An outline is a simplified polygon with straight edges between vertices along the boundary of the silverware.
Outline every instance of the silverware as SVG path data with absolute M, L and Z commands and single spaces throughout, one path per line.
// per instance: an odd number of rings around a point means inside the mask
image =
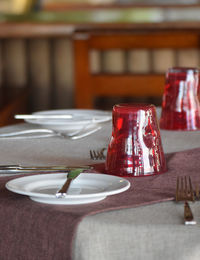
M 76 133 L 70 134 L 69 134 L 61 132 L 55 130 L 47 129 L 31 129 L 13 132 L 8 133 L 4 133 L 0 134 L 0 138 L 13 138 L 11 137 L 18 138 L 22 138 L 45 137 L 56 136 L 72 140 L 76 140 L 87 136 L 92 134 L 101 129 L 101 126 L 96 126 L 90 129 L 88 127 L 75 132 Z M 45 133 L 48 135 L 37 136 L 39 135 L 33 136 L 34 135 L 28 136 L 26 135 L 29 134 L 33 134 L 36 133 Z
M 177 177 L 176 190 L 176 200 L 177 202 L 182 201 L 184 201 L 184 222 L 186 225 L 191 224 L 196 224 L 196 221 L 195 221 L 189 204 L 188 201 L 195 201 L 194 199 L 194 195 L 193 191 L 192 184 L 190 176 L 188 178 L 185 176 L 183 177 Z
M 90 166 L 67 166 L 63 165 L 51 166 L 31 166 L 13 165 L 0 165 L 0 173 L 2 173 L 2 171 L 6 171 L 6 173 L 8 172 L 13 174 L 23 172 L 21 173 L 27 172 L 25 173 L 36 172 L 67 172 L 74 169 L 80 168 L 83 170 L 90 169 L 94 168 Z
M 71 119 L 73 116 L 70 114 L 66 114 L 60 115 L 62 114 L 56 115 L 57 114 L 53 115 L 54 114 L 49 115 L 35 114 L 30 115 L 28 114 L 18 114 L 20 115 L 15 115 L 14 118 L 17 119 L 32 119 L 30 120 L 39 119 L 58 119 L 56 120 L 61 119 Z
M 66 197 L 67 193 L 67 192 L 72 181 L 73 180 L 77 177 L 78 177 L 78 175 L 85 169 L 74 169 L 76 170 L 72 170 L 68 173 L 67 178 L 65 182 L 61 188 L 62 189 L 59 189 L 56 193 L 56 197 L 58 198 L 62 198 Z
M 103 119 L 107 119 L 107 120 L 111 119 L 111 116 L 99 115 L 90 116 L 79 114 L 74 115 L 70 114 L 47 114 L 49 115 L 35 114 L 30 115 L 28 114 L 21 114 L 17 115 L 14 115 L 15 119 L 27 119 L 31 120 L 44 119 L 58 120 L 62 119 L 62 120 L 74 118 L 78 119 L 79 118 L 93 122 Z
M 93 160 L 103 160 L 107 157 L 104 155 L 104 151 L 106 151 L 106 148 L 103 148 L 99 150 L 91 150 L 89 151 L 90 155 L 90 158 Z

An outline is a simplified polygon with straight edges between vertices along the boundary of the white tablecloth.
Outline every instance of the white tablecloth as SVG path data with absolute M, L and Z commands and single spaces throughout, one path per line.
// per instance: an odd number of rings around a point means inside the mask
M 166 260 L 189 259 L 193 260 L 200 259 L 200 226 L 183 226 L 183 205 L 172 202 L 167 202 L 143 207 L 129 209 L 117 210 L 85 217 L 79 225 L 75 238 L 73 248 L 73 259 L 78 260 L 119 260 L 125 259 L 136 260 L 142 260 L 146 259 L 151 260 L 161 259 Z M 63 164 L 70 165 L 95 163 L 90 159 L 89 152 L 90 149 L 100 149 L 107 146 L 109 142 L 111 134 L 111 123 L 106 123 L 101 130 L 85 138 L 74 141 L 56 137 L 27 139 L 11 138 L 0 138 L 0 164 L 15 164 L 38 165 L 48 165 Z M 186 132 L 161 131 L 163 146 L 165 153 L 185 150 L 200 147 L 200 131 Z M 7 127 L 0 128 L 0 133 L 11 132 L 16 130 L 29 129 L 34 126 L 26 124 L 20 124 Z M 200 224 L 200 204 L 197 202 L 191 205 L 197 222 Z

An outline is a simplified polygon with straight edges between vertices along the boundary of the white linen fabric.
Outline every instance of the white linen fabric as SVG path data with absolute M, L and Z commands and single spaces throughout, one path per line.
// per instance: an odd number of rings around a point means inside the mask
M 193 260 L 200 259 L 200 229 L 198 225 L 194 226 L 183 226 L 183 205 L 172 202 L 164 202 L 156 204 L 137 208 L 118 210 L 107 212 L 86 217 L 82 220 L 78 227 L 73 246 L 73 260 L 100 260 L 104 259 L 109 260 L 133 260 L 154 260 L 158 259 L 166 260 L 170 259 Z M 112 127 L 110 122 L 104 124 L 101 130 L 87 137 L 77 140 L 71 140 L 53 136 L 42 138 L 0 138 L 0 164 L 49 165 L 83 165 L 104 162 L 102 161 L 95 161 L 90 159 L 89 150 L 95 150 L 107 147 L 111 136 Z M 187 131 L 167 131 L 161 130 L 161 134 L 164 151 L 166 153 L 181 151 L 200 147 L 200 131 L 189 132 Z M 38 126 L 31 125 L 26 123 L 0 128 L 0 134 L 3 133 L 34 128 L 38 128 Z M 200 212 L 199 201 L 191 205 L 197 222 L 200 223 Z
M 64 165 L 89 164 L 96 162 L 90 159 L 89 150 L 98 150 L 108 146 L 110 140 L 112 129 L 111 122 L 102 124 L 102 129 L 101 129 L 89 136 L 76 140 L 71 140 L 66 138 L 44 134 L 45 138 L 41 133 L 37 139 L 37 134 L 32 134 L 32 139 L 29 134 L 19 137 L 0 137 L 1 152 L 1 159 L 0 164 L 10 164 L 43 165 L 66 164 Z M 200 147 L 200 131 L 173 131 L 161 130 L 161 135 L 164 152 L 167 153 L 175 152 Z M 37 128 L 38 130 L 38 126 L 24 123 L 26 124 L 19 124 L 0 128 L 0 133 L 7 133 L 11 132 Z

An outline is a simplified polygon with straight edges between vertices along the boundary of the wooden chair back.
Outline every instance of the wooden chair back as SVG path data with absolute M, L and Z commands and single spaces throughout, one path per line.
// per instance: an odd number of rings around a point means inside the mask
M 93 49 L 104 51 L 116 49 L 130 50 L 135 49 L 147 49 L 151 50 L 156 49 L 180 49 L 199 48 L 199 35 L 197 32 L 185 31 L 166 31 L 130 32 L 126 33 L 118 31 L 110 32 L 105 31 L 92 31 L 76 32 L 74 35 L 74 42 L 75 82 L 75 102 L 76 108 L 95 108 L 95 98 L 100 97 L 112 97 L 116 96 L 123 97 L 140 97 L 144 96 L 149 97 L 162 97 L 164 87 L 165 75 L 163 74 L 151 72 L 143 74 L 135 73 L 111 74 L 102 72 L 97 74 L 91 73 L 89 54 Z

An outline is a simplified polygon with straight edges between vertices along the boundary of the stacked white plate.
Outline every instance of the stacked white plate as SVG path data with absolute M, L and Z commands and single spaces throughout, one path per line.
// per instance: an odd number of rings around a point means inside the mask
M 43 127 L 57 131 L 68 133 L 72 133 L 75 131 L 79 131 L 83 130 L 87 127 L 89 126 L 93 127 L 98 124 L 106 122 L 111 120 L 112 116 L 110 112 L 103 111 L 99 110 L 79 109 L 64 109 L 60 110 L 51 110 L 36 112 L 31 115 L 41 115 L 43 116 L 42 120 L 41 118 L 37 119 L 25 119 L 25 121 L 29 123 L 34 124 L 40 125 L 40 127 Z M 58 118 L 51 119 L 47 118 L 45 118 L 45 115 L 50 116 L 48 115 L 58 116 Z M 59 116 L 64 116 L 66 115 L 70 115 L 70 118 L 59 118 Z

